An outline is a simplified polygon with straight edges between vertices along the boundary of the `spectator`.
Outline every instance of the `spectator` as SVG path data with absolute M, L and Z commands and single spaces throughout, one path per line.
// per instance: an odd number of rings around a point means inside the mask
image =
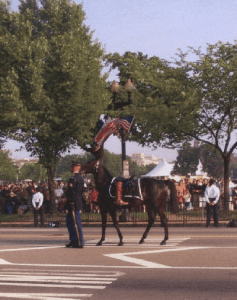
M 26 213 L 29 212 L 29 208 L 27 204 L 26 204 L 22 199 L 21 204 L 18 208 L 17 210 L 17 214 L 21 215 Z
M 186 189 L 184 193 L 184 200 L 185 206 L 187 210 L 191 210 L 193 207 L 191 201 L 191 195 L 188 189 Z
M 99 194 L 95 187 L 93 187 L 92 191 L 90 193 L 89 199 L 91 207 L 91 212 L 98 212 L 99 214 L 100 210 L 98 204 L 98 194 Z
M 211 218 L 211 213 L 213 210 L 214 226 L 217 227 L 218 227 L 218 203 L 220 196 L 220 191 L 218 187 L 217 187 L 214 179 L 211 179 L 209 184 L 210 185 L 206 187 L 205 192 L 205 199 L 207 203 L 207 216 L 206 227 L 209 227 Z
M 55 191 L 54 189 L 55 201 L 57 208 L 58 206 L 59 201 L 60 203 L 62 196 L 63 198 L 64 193 L 62 188 L 61 188 L 60 184 L 57 184 L 56 187 Z
M 90 194 L 88 188 L 85 188 L 85 189 L 82 195 L 83 201 L 85 204 L 85 212 L 90 212 L 90 201 L 89 196 Z
M 42 190 L 40 187 L 36 189 L 36 193 L 34 193 L 32 199 L 32 203 L 34 210 L 34 226 L 37 227 L 38 227 L 38 215 L 40 214 L 41 227 L 44 227 L 44 212 L 43 197 Z
M 180 207 L 183 207 L 184 199 L 185 185 L 184 185 L 182 180 L 180 180 L 179 185 L 176 186 L 177 193 L 178 199 L 178 200 Z

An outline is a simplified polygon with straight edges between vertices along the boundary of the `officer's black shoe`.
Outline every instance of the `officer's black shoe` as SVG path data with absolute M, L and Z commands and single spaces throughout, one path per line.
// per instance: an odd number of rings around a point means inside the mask
M 75 242 L 71 241 L 69 243 L 64 246 L 68 247 L 66 248 L 73 247 L 74 243 Z
M 85 246 L 75 244 L 71 247 L 74 248 L 83 248 Z

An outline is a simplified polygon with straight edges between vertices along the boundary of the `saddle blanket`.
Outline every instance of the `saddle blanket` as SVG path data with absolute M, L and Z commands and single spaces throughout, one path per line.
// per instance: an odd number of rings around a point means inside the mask
M 116 194 L 117 182 L 118 182 L 122 183 L 122 197 L 123 199 L 130 198 L 136 198 L 142 200 L 143 200 L 142 194 L 141 193 L 140 178 L 139 178 L 135 175 L 127 179 L 120 177 L 114 177 L 111 182 L 109 188 L 109 193 L 110 197 L 115 198 L 116 198 Z

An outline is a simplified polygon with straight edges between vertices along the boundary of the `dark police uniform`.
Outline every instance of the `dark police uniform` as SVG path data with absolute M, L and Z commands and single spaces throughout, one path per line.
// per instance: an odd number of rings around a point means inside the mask
M 82 194 L 84 190 L 84 182 L 83 178 L 78 174 L 80 173 L 74 173 L 74 177 L 73 175 L 69 180 L 68 185 L 68 189 L 66 193 L 67 202 L 66 203 L 64 209 L 68 211 L 66 218 L 66 224 L 68 229 L 69 235 L 70 243 L 65 246 L 67 247 L 71 247 L 75 248 L 84 246 L 84 243 L 82 227 L 80 214 L 80 210 L 82 210 L 83 206 L 82 198 Z M 78 243 L 77 233 L 76 230 L 72 213 L 72 210 L 74 210 L 80 239 L 80 243 Z

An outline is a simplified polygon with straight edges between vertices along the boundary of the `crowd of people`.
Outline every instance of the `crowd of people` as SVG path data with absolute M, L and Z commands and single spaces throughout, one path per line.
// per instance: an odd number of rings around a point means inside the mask
M 32 210 L 33 210 L 32 199 L 33 195 L 36 191 L 37 188 L 41 188 L 44 200 L 43 199 L 44 210 L 46 213 L 50 213 L 50 201 L 48 185 L 46 182 L 36 184 L 35 180 L 27 183 L 17 183 L 9 182 L 0 186 L 0 213 L 5 214 L 25 214 Z M 209 179 L 195 179 L 185 178 L 176 183 L 175 181 L 177 192 L 178 200 L 180 208 L 185 208 L 189 210 L 206 206 L 205 196 L 204 194 L 205 190 L 208 185 Z M 83 200 L 83 212 L 100 212 L 97 202 L 98 192 L 95 188 L 93 182 L 86 185 L 82 196 Z M 59 212 L 64 212 L 64 207 L 66 200 L 67 182 L 60 181 L 60 182 L 55 181 L 54 194 L 55 192 L 55 203 Z M 237 183 L 230 180 L 229 191 L 230 199 L 230 203 L 232 203 L 233 209 L 237 209 Z M 220 190 L 220 206 L 221 206 L 224 193 L 224 181 L 220 179 L 216 179 L 216 185 Z
M 209 184 L 210 180 L 206 178 L 200 179 L 195 179 L 185 178 L 176 183 L 177 195 L 180 208 L 186 208 L 187 210 L 191 210 L 200 207 L 206 207 L 205 192 L 206 188 Z M 237 209 L 237 183 L 230 179 L 229 184 L 229 188 L 230 204 L 232 205 L 233 209 Z M 224 180 L 220 179 L 215 179 L 216 185 L 219 188 L 220 192 L 219 206 L 222 207 L 222 201 L 224 197 Z
M 37 188 L 40 189 L 43 196 L 43 204 L 45 213 L 50 213 L 50 199 L 48 185 L 46 182 L 38 183 L 37 185 L 35 181 L 30 181 L 27 183 L 18 183 L 8 182 L 0 186 L 0 214 L 26 214 L 33 210 L 34 206 L 32 202 L 33 196 L 37 192 Z M 99 212 L 99 208 L 97 204 L 98 191 L 94 188 L 93 183 L 87 185 L 83 193 L 83 212 Z M 64 212 L 64 206 L 66 202 L 66 195 L 67 187 L 68 183 L 61 181 L 59 182 L 55 181 L 54 191 L 55 199 L 55 204 L 59 212 Z

